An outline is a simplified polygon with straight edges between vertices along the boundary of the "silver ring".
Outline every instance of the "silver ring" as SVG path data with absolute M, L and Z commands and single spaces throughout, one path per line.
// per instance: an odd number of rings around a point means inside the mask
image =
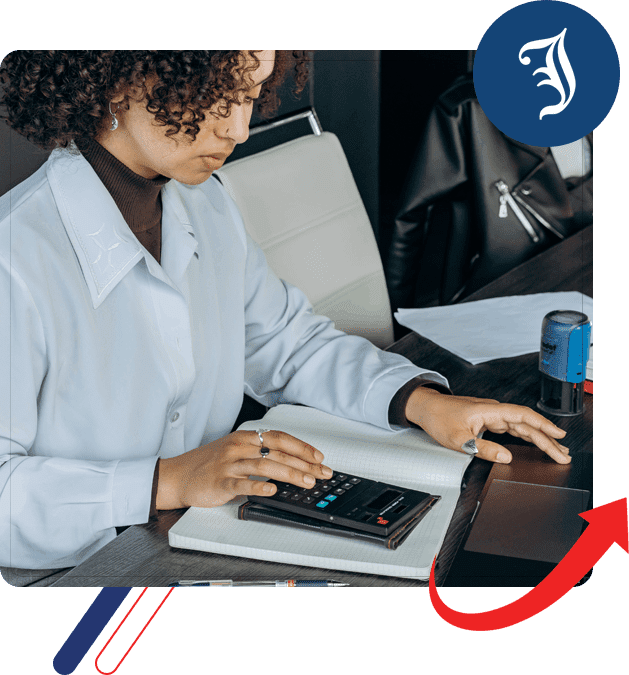
M 466 454 L 471 455 L 475 455 L 478 453 L 478 449 L 476 445 L 476 438 L 472 438 L 461 446 L 461 448 Z
M 259 438 L 261 447 L 260 448 L 260 454 L 264 459 L 269 455 L 270 451 L 269 449 L 264 447 L 263 434 L 271 430 L 267 429 L 259 429 L 255 431 L 257 432 Z

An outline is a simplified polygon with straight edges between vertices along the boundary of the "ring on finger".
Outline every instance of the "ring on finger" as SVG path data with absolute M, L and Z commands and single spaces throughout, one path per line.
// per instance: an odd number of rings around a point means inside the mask
M 476 438 L 472 438 L 463 444 L 461 448 L 466 454 L 470 455 L 474 455 L 478 454 L 478 449 L 476 445 Z
M 260 441 L 260 454 L 264 459 L 268 456 L 270 452 L 269 448 L 264 447 L 263 434 L 271 430 L 267 429 L 257 429 L 256 432 Z

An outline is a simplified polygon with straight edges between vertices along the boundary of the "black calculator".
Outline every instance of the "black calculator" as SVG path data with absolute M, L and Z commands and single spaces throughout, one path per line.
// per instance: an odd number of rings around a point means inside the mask
M 278 487 L 274 496 L 266 497 L 254 495 L 248 495 L 249 501 L 333 523 L 350 528 L 385 536 L 390 534 L 437 498 L 427 493 L 392 485 L 353 475 L 335 472 L 330 479 L 318 480 L 312 488 L 301 488 L 292 484 L 272 480 L 268 481 Z

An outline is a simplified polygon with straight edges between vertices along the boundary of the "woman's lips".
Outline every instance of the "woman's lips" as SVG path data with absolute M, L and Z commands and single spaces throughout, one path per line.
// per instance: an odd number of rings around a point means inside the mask
M 227 156 L 221 155 L 216 156 L 201 156 L 201 159 L 208 169 L 213 171 L 219 169 L 223 164 Z

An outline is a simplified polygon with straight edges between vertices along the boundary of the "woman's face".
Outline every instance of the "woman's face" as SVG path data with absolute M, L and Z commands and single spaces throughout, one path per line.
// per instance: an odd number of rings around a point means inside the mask
M 219 117 L 206 113 L 206 119 L 199 124 L 200 130 L 193 142 L 182 132 L 170 137 L 166 136 L 166 127 L 156 124 L 153 115 L 146 110 L 145 103 L 141 101 L 129 100 L 129 110 L 117 110 L 118 128 L 114 131 L 106 131 L 97 137 L 97 141 L 135 173 L 150 179 L 162 175 L 189 185 L 200 184 L 209 178 L 213 171 L 219 169 L 238 143 L 242 143 L 247 140 L 254 99 L 259 96 L 262 83 L 273 73 L 275 53 L 274 49 L 256 53 L 260 63 L 256 71 L 249 73 L 255 85 L 245 93 L 246 98 L 241 105 L 232 104 L 229 117 Z M 112 111 L 121 100 L 122 96 L 112 101 Z

